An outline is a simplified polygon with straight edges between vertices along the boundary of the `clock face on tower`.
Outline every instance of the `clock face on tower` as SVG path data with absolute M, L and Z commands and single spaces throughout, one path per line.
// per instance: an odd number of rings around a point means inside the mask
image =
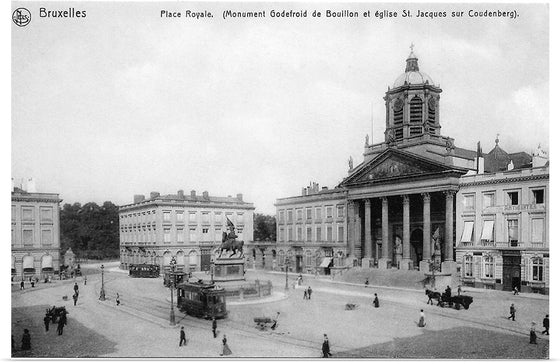
M 394 109 L 395 111 L 399 111 L 403 109 L 404 104 L 403 100 L 399 98 L 399 99 L 396 100 L 394 104 Z
M 435 111 L 436 106 L 436 102 L 435 97 L 434 99 L 433 97 L 429 99 L 428 104 L 429 109 L 433 111 L 434 109 Z

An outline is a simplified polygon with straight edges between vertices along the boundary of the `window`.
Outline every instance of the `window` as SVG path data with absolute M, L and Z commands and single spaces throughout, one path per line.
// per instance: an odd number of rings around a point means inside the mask
M 333 217 L 333 207 L 331 206 L 327 206 L 326 209 L 326 218 L 330 219 L 331 218 Z
M 197 239 L 196 232 L 196 228 L 190 228 L 189 231 L 189 241 L 191 242 L 195 242 Z
M 300 221 L 303 219 L 303 213 L 302 209 L 298 209 L 296 212 L 297 220 Z
M 307 227 L 306 230 L 306 241 L 312 241 L 312 229 L 311 227 Z
M 483 196 L 483 208 L 486 208 L 491 207 L 495 205 L 494 199 L 495 195 L 494 193 L 484 193 Z
M 284 210 L 280 210 L 279 213 L 279 222 L 283 223 L 285 219 L 285 212 Z
M 306 208 L 306 218 L 307 220 L 311 220 L 312 218 L 312 209 L 310 208 Z
M 184 233 L 183 229 L 177 229 L 177 242 L 179 243 L 183 243 L 184 241 Z
M 544 202 L 544 189 L 535 189 L 537 190 L 532 190 L 533 198 L 533 203 L 536 204 L 543 204 Z
M 197 220 L 196 216 L 196 212 L 189 212 L 189 222 L 196 222 Z
M 531 260 L 532 270 L 532 280 L 535 281 L 543 281 L 544 264 L 543 259 L 544 258 L 536 257 Z
M 169 211 L 164 211 L 163 214 L 163 221 L 168 222 L 170 221 L 171 212 Z
M 401 98 L 394 101 L 393 108 L 393 117 L 394 123 L 395 125 L 404 123 L 403 122 L 403 109 L 404 103 Z
M 285 255 L 284 251 L 280 250 L 278 252 L 278 263 L 280 266 L 284 266 L 285 264 Z
M 316 219 L 322 219 L 322 208 L 320 207 L 316 207 L 315 210 L 315 215 Z
M 288 222 L 293 222 L 293 210 L 288 210 L 287 213 L 287 218 Z
M 203 212 L 202 215 L 202 222 L 204 223 L 208 223 L 210 222 L 209 213 L 210 212 Z
M 332 242 L 333 240 L 333 230 L 332 226 L 327 226 L 326 231 L 327 237 L 327 241 Z
M 308 250 L 307 252 L 306 250 L 306 256 L 305 263 L 306 267 L 310 268 L 314 266 L 314 261 L 313 257 L 312 252 Z
M 164 241 L 165 243 L 169 243 L 171 242 L 170 229 L 164 229 Z
M 285 235 L 284 228 L 279 228 L 279 240 L 281 241 L 285 241 Z
M 243 231 L 240 227 L 240 230 L 239 228 L 237 232 L 238 238 L 237 237 L 238 241 L 242 241 L 243 239 Z
M 53 209 L 51 208 L 41 208 L 41 221 L 52 221 L 53 219 Z
M 507 219 L 508 233 L 508 241 L 511 243 L 515 243 L 515 245 L 518 241 L 518 220 L 516 219 L 509 219 L 508 221 Z
M 423 121 L 423 102 L 421 98 L 417 96 L 414 96 L 410 101 L 410 123 L 422 123 Z
M 237 213 L 237 223 L 243 223 L 244 219 L 244 214 L 242 213 Z
M 490 220 L 486 220 L 488 221 L 484 221 L 483 227 L 483 231 L 481 236 L 481 240 L 484 241 L 489 242 L 493 242 L 494 240 L 493 229 L 494 231 L 494 221 Z
M 484 256 L 483 259 L 483 264 L 484 278 L 493 278 L 494 276 L 494 260 L 492 256 Z
M 467 210 L 474 210 L 475 206 L 474 201 L 475 203 L 474 194 L 470 194 L 468 195 L 463 195 L 463 201 L 464 209 Z
M 33 245 L 34 241 L 33 236 L 33 230 L 29 230 L 25 229 L 27 230 L 23 230 L 23 244 L 26 245 Z
M 344 216 L 344 206 L 340 205 L 338 206 L 337 207 L 337 217 L 339 218 L 343 218 Z
M 222 232 L 220 228 L 216 228 L 215 231 L 215 241 L 221 241 L 222 239 Z
M 545 240 L 543 238 L 544 232 L 544 219 L 542 218 L 536 218 L 531 220 L 531 242 L 534 243 L 541 243 Z
M 176 211 L 176 217 L 177 221 L 183 221 L 184 219 L 184 212 L 182 211 Z
M 474 223 L 473 221 L 465 221 L 464 224 L 463 232 L 461 238 L 461 242 L 464 243 L 468 243 L 472 242 L 472 235 Z
M 473 275 L 473 256 L 472 256 L 469 255 L 464 257 L 464 276 L 467 277 L 472 277 Z
M 53 241 L 52 236 L 52 230 L 42 230 L 41 233 L 41 244 L 44 245 L 52 245 Z
M 203 234 L 207 235 L 209 231 L 209 229 L 207 228 L 203 228 L 202 231 Z
M 339 225 L 338 228 L 338 240 L 339 242 L 343 242 L 344 240 L 344 227 L 343 225 Z
M 27 221 L 32 221 L 33 219 L 33 208 L 31 207 L 28 208 L 22 207 L 22 220 Z
M 317 227 L 316 228 L 316 241 L 322 241 L 322 234 L 321 227 L 319 226 Z
M 507 204 L 511 206 L 515 206 L 519 204 L 519 192 L 517 191 L 513 191 L 511 192 L 507 192 Z
M 302 233 L 302 228 L 303 227 L 299 226 L 297 228 L 297 241 L 301 241 L 303 240 Z
M 220 212 L 214 212 L 214 222 L 217 223 L 221 224 L 223 220 L 222 217 L 222 213 Z
M 288 227 L 287 234 L 287 240 L 289 241 L 293 241 L 293 234 L 292 227 Z

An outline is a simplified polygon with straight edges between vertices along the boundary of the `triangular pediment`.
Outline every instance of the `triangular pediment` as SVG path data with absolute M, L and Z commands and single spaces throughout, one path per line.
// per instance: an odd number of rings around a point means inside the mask
M 412 177 L 431 176 L 450 171 L 457 171 L 456 167 L 446 165 L 415 154 L 394 149 L 388 149 L 370 161 L 356 168 L 340 185 L 345 186 L 352 184 L 361 184 L 379 181 L 386 181 Z

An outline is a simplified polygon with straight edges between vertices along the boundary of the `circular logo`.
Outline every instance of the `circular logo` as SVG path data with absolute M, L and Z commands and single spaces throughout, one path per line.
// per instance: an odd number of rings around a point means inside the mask
M 23 27 L 29 24 L 31 20 L 31 14 L 28 9 L 24 8 L 18 8 L 13 12 L 12 17 L 13 22 L 18 26 Z

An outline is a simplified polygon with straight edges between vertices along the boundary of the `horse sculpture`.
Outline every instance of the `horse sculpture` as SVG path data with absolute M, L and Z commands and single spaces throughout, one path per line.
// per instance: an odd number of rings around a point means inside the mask
M 219 248 L 220 254 L 219 252 L 219 257 L 221 257 L 224 251 L 229 251 L 233 252 L 228 256 L 231 257 L 235 255 L 239 252 L 241 256 L 243 253 L 243 248 L 244 242 L 242 241 L 238 241 L 234 238 L 228 237 L 228 234 L 225 232 L 223 232 L 222 243 Z
M 425 293 L 428 297 L 427 305 L 428 303 L 432 305 L 433 305 L 433 299 L 436 299 L 438 305 L 441 300 L 441 293 L 440 293 L 436 291 L 432 291 L 428 289 L 426 289 Z

